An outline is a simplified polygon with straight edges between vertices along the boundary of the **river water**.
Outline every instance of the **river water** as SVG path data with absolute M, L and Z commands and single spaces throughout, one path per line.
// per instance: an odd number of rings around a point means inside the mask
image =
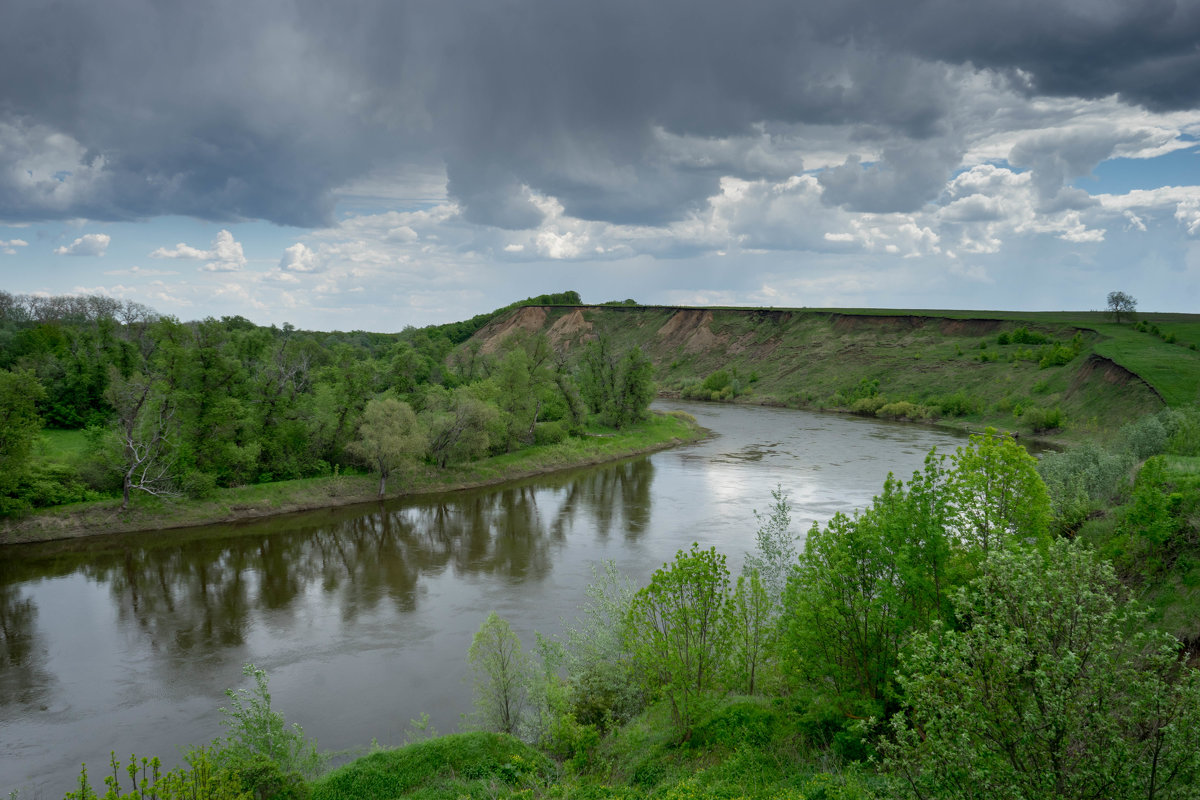
M 269 672 L 273 706 L 329 750 L 401 743 L 422 712 L 439 733 L 453 732 L 470 706 L 466 652 L 473 634 L 491 609 L 507 619 L 529 648 L 535 631 L 555 635 L 583 600 L 593 566 L 609 558 L 638 585 L 692 541 L 724 551 L 735 575 L 755 539 L 754 509 L 767 510 L 776 484 L 790 493 L 794 531 L 868 504 L 889 472 L 906 479 L 933 446 L 949 453 L 964 440 L 948 431 L 844 416 L 752 407 L 661 402 L 656 407 L 686 409 L 715 434 L 709 440 L 648 456 L 490 489 L 295 515 L 258 522 L 3 549 L 0 557 L 0 797 L 61 798 L 86 760 L 93 778 L 104 774 L 110 750 L 178 761 L 179 748 L 218 737 L 225 688 L 248 686 L 240 667 L 250 661 Z

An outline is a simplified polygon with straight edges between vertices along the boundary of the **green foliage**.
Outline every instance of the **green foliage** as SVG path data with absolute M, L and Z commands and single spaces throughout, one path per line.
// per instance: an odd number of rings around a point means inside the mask
M 993 550 L 980 577 L 954 600 L 960 629 L 936 628 L 931 634 L 917 634 L 904 663 L 905 712 L 892 717 L 895 744 L 885 745 L 887 767 L 904 778 L 912 796 L 924 798 L 1012 797 L 1033 798 L 1081 798 L 1192 797 L 1200 770 L 1200 675 L 1178 659 L 1179 643 L 1167 635 L 1137 630 L 1143 620 L 1137 611 L 1117 601 L 1118 585 L 1111 569 L 1082 548 L 1060 541 L 1046 552 Z
M 876 410 L 875 415 L 879 417 L 893 419 L 919 420 L 928 416 L 927 410 L 923 406 L 907 401 L 898 401 L 884 404 Z
M 256 794 L 246 787 L 239 776 L 230 771 L 219 769 L 211 751 L 193 748 L 187 752 L 183 765 L 163 774 L 159 758 L 141 758 L 131 755 L 128 764 L 123 766 L 114 752 L 110 753 L 110 774 L 104 778 L 104 795 L 97 794 L 89 782 L 86 765 L 82 767 L 79 782 L 79 789 L 67 792 L 63 800 L 201 800 L 266 800 L 270 798 L 303 800 L 308 794 Z
M 964 391 L 960 389 L 958 391 L 938 399 L 935 403 L 937 409 L 942 416 L 957 417 L 978 413 L 980 409 L 980 402 L 975 398 L 969 395 Z
M 787 582 L 788 576 L 796 562 L 798 537 L 791 531 L 791 503 L 781 484 L 771 491 L 772 501 L 768 513 L 764 515 L 755 510 L 754 515 L 758 526 L 755 537 L 756 549 L 745 555 L 743 573 L 756 573 L 768 598 L 775 607 L 773 615 L 777 614 Z
M 620 574 L 612 560 L 592 567 L 593 580 L 588 585 L 580 616 L 565 625 L 565 649 L 563 661 L 568 681 L 568 709 L 573 718 L 580 723 L 604 732 L 629 720 L 645 706 L 645 697 L 637 664 L 626 640 L 625 625 L 635 592 L 630 582 Z
M 728 642 L 722 683 L 726 689 L 740 694 L 753 695 L 762 691 L 765 685 L 773 682 L 766 678 L 769 669 L 773 667 L 778 599 L 772 597 L 756 571 L 752 570 L 739 576 L 725 607 L 725 619 L 723 623 Z
M 634 595 L 626 620 L 628 643 L 644 672 L 647 692 L 661 692 L 670 702 L 674 723 L 684 738 L 688 736 L 700 713 L 718 687 L 723 658 L 728 649 L 728 636 L 723 622 L 729 585 L 729 576 L 724 557 L 713 549 L 703 550 L 694 543 L 690 551 L 678 551 L 673 562 L 655 571 L 649 584 Z
M 457 800 L 462 797 L 493 798 L 499 793 L 517 792 L 543 786 L 556 772 L 546 757 L 511 736 L 495 733 L 474 732 L 448 735 L 396 749 L 377 752 L 334 770 L 312 784 L 312 800 L 389 800 L 414 795 L 429 800 Z
M 14 496 L 21 481 L 25 478 L 29 468 L 33 444 L 41 428 L 41 423 L 36 404 L 46 395 L 33 372 L 0 370 L 0 515 L 29 507 L 30 500 Z
M 590 411 L 597 416 L 604 425 L 620 428 L 645 418 L 654 393 L 651 363 L 637 346 L 618 354 L 608 340 L 602 337 L 587 343 L 579 364 L 578 383 L 580 393 Z
M 474 636 L 468 652 L 468 660 L 473 673 L 473 687 L 475 711 L 471 721 L 475 725 L 484 730 L 513 734 L 517 733 L 528 704 L 528 690 L 532 667 L 509 623 L 492 611 Z
M 287 725 L 282 714 L 272 709 L 267 673 L 247 662 L 242 674 L 253 679 L 254 684 L 250 689 L 226 690 L 231 705 L 220 709 L 228 735 L 214 743 L 213 757 L 218 765 L 224 768 L 264 774 L 261 765 L 265 761 L 278 769 L 267 776 L 272 780 L 290 781 L 289 775 L 295 773 L 305 777 L 313 777 L 321 771 L 324 761 L 314 741 L 307 739 L 299 725 Z
M 500 413 L 495 407 L 477 398 L 466 387 L 460 387 L 447 397 L 445 407 L 436 407 L 431 404 L 421 416 L 427 432 L 429 455 L 436 465 L 444 468 L 449 464 L 478 458 L 486 453 L 500 423 Z
M 347 446 L 347 451 L 380 473 L 379 496 L 384 496 L 387 479 L 393 471 L 423 454 L 427 445 L 424 430 L 420 428 L 415 414 L 409 404 L 390 397 L 372 399 L 366 406 L 358 431 L 358 438 Z
M 957 449 L 953 459 L 952 503 L 956 511 L 955 527 L 959 540 L 978 555 L 1006 546 L 1017 539 L 1039 539 L 1048 534 L 1051 517 L 1050 501 L 1045 486 L 1037 472 L 1037 461 L 1010 436 L 1000 435 L 990 428 L 983 435 L 971 435 L 968 445 Z
M 1133 457 L 1124 450 L 1114 450 L 1092 443 L 1088 443 L 1064 451 L 1045 453 L 1038 462 L 1038 472 L 1046 485 L 1051 500 L 1055 528 L 1060 531 L 1074 531 L 1090 513 L 1102 508 L 1115 498 L 1133 463 Z
M 1023 409 L 1022 418 L 1030 426 L 1034 433 L 1042 434 L 1062 429 L 1066 424 L 1066 416 L 1059 405 L 1050 408 L 1036 407 Z

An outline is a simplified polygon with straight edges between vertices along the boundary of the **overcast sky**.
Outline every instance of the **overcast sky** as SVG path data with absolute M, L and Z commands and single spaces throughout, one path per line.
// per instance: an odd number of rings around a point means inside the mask
M 1136 296 L 1142 310 L 1200 311 L 1200 6 L 1195 0 L 738 0 L 349 0 L 191 0 L 4 0 L 0 21 L 0 286 L 13 293 L 106 293 L 186 319 L 239 313 L 259 323 L 385 331 L 464 318 L 533 294 L 576 288 L 589 303 L 631 297 L 645 303 L 928 308 L 1091 309 L 1117 288 Z

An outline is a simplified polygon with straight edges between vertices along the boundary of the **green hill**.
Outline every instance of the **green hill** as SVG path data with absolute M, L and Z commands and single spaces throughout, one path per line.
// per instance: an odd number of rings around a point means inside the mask
M 636 344 L 652 359 L 660 393 L 685 397 L 848 411 L 897 418 L 947 422 L 971 429 L 990 424 L 1005 430 L 1074 439 L 1103 438 L 1122 424 L 1163 407 L 1184 405 L 1200 401 L 1200 315 L 1146 314 L 1136 323 L 1115 324 L 1101 312 L 1010 312 L 725 308 L 607 306 L 527 306 L 512 310 L 480 329 L 468 344 L 488 353 L 516 329 L 544 332 L 561 352 L 576 353 L 587 340 L 604 335 L 622 348 Z

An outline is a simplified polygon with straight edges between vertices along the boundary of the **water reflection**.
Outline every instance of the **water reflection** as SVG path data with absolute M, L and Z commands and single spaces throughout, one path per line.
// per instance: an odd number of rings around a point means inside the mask
M 37 639 L 37 609 L 32 600 L 20 588 L 9 585 L 0 585 L 0 705 L 20 704 L 38 705 L 43 702 L 53 681 L 46 667 L 46 652 Z
M 234 527 L 193 537 L 177 534 L 119 537 L 78 565 L 77 572 L 108 590 L 119 626 L 137 633 L 151 652 L 167 657 L 174 668 L 184 655 L 244 646 L 256 615 L 270 615 L 273 627 L 284 627 L 296 604 L 316 592 L 324 606 L 338 609 L 341 624 L 352 627 L 361 615 L 375 613 L 384 602 L 397 614 L 416 611 L 422 575 L 483 576 L 512 585 L 540 581 L 551 571 L 552 553 L 583 518 L 594 524 L 596 538 L 607 539 L 617 527 L 627 541 L 636 540 L 649 526 L 654 465 L 641 459 L 579 474 L 548 491 L 533 484 L 447 496 L 422 504 L 381 505 L 371 511 L 332 512 L 323 523 L 282 529 L 275 522 L 252 528 Z M 30 692 L 45 680 L 36 667 L 39 650 L 34 644 L 37 610 L 34 601 L 10 583 L 0 585 L 0 628 L 3 632 L 0 671 L 4 702 L 32 702 Z

